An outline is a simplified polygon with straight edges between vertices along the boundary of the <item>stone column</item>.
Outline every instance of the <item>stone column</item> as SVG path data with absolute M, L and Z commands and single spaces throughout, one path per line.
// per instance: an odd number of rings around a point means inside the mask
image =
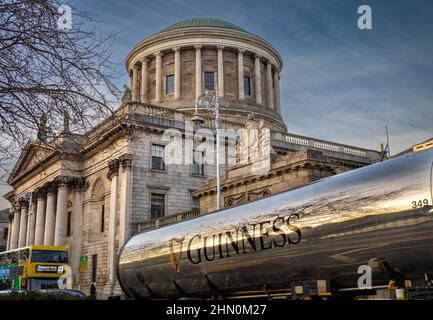
M 38 192 L 37 201 L 37 207 L 36 212 L 37 210 L 36 222 L 35 235 L 35 239 L 34 244 L 37 245 L 43 245 L 44 241 L 44 237 L 45 217 L 46 203 L 45 196 L 42 192 Z
M 11 244 L 12 224 L 13 226 L 13 216 L 14 210 L 12 206 L 9 211 L 8 228 L 8 234 L 7 241 L 6 250 L 10 250 Z
M 260 56 L 256 55 L 255 58 L 255 87 L 256 103 L 258 104 L 262 104 L 262 97 L 261 78 L 261 65 Z
M 141 60 L 142 64 L 141 69 L 141 81 L 140 100 L 143 104 L 144 103 L 147 101 L 147 90 L 148 74 L 148 70 L 147 66 L 148 64 L 148 60 L 146 57 Z
M 108 234 L 108 257 L 107 261 L 108 277 L 108 281 L 111 285 L 115 282 L 116 278 L 115 268 L 116 262 L 116 250 L 115 246 L 116 242 L 116 220 L 118 205 L 117 201 L 118 185 L 118 172 L 120 161 L 117 159 L 109 161 L 109 170 L 107 178 L 111 180 L 110 197 L 109 227 Z
M 43 245 L 54 245 L 54 232 L 55 228 L 56 210 L 56 206 L 55 189 L 56 187 L 54 183 L 50 183 L 47 195 L 45 224 L 44 233 L 44 240 Z
M 73 242 L 71 258 L 71 262 L 72 276 L 75 277 L 77 284 L 79 283 L 79 273 L 80 261 L 82 246 L 82 226 L 83 204 L 83 182 L 81 179 L 77 179 L 74 188 L 74 201 L 73 224 L 72 228 L 73 234 Z
M 133 102 L 137 102 L 138 100 L 138 95 L 139 91 L 138 84 L 138 66 L 136 65 L 134 65 L 132 71 L 133 72 L 132 79 L 132 100 Z
M 201 50 L 202 46 L 200 45 L 196 45 L 198 46 L 194 46 L 195 50 L 195 85 L 196 83 L 195 90 L 196 96 L 197 98 L 200 94 L 202 90 L 202 71 L 201 65 L 202 67 L 201 54 Z
M 238 96 L 240 101 L 244 100 L 245 99 L 244 92 L 244 72 L 243 53 L 246 51 L 238 49 L 238 86 L 239 92 Z
M 279 74 L 277 70 L 275 70 L 274 73 L 274 86 L 275 106 L 275 110 L 280 114 L 281 114 L 280 101 L 280 97 L 279 78 Z
M 219 46 L 217 47 L 218 53 L 218 71 L 217 69 L 218 77 L 218 96 L 219 98 L 223 98 L 224 96 L 224 65 L 223 54 L 224 46 Z
M 24 247 L 26 244 L 27 226 L 27 222 L 28 204 L 27 200 L 21 199 L 21 209 L 20 222 L 19 231 L 18 248 Z
M 21 217 L 20 211 L 21 213 L 21 207 L 18 201 L 15 203 L 14 210 L 14 214 L 13 218 L 11 236 L 10 245 L 10 249 L 15 249 L 18 247 L 19 233 L 20 215 Z
M 267 92 L 268 108 L 273 109 L 274 109 L 273 96 L 273 86 L 272 81 L 273 83 L 272 70 L 272 66 L 269 60 L 267 63 L 267 76 L 266 80 Z
M 131 173 L 132 169 L 132 159 L 131 155 L 125 155 L 121 157 L 120 162 L 122 166 L 122 174 L 121 178 L 122 180 L 121 184 L 120 197 L 120 217 L 119 225 L 120 223 L 119 232 L 119 248 L 128 240 L 129 236 L 129 227 L 131 211 L 132 193 L 131 194 L 132 184 L 132 177 Z
M 155 54 L 156 58 L 156 65 L 155 84 L 155 102 L 161 102 L 161 86 L 162 78 L 161 80 L 162 74 L 162 53 L 160 52 L 158 52 Z
M 174 87 L 174 97 L 176 100 L 180 99 L 180 87 L 181 83 L 180 64 L 180 47 L 177 47 L 172 50 L 175 52 L 175 72 L 174 76 L 175 80 Z
M 68 196 L 68 188 L 66 179 L 59 181 L 59 185 L 57 191 L 56 219 L 55 220 L 55 227 L 54 246 L 64 246 L 66 238 L 66 216 Z
M 28 233 L 27 231 L 28 236 L 26 241 L 26 245 L 32 245 L 34 244 L 35 236 L 35 228 L 37 216 L 37 200 L 32 198 L 32 202 L 31 207 L 32 209 L 30 213 L 29 211 L 28 218 Z M 36 193 L 32 193 L 34 194 L 32 195 L 36 197 Z

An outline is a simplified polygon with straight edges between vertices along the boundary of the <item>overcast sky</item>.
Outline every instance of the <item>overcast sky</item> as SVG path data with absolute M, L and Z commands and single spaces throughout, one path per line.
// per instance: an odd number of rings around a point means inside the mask
M 117 62 L 119 69 L 124 75 L 118 86 L 129 83 L 124 64 L 124 60 L 129 51 L 145 37 L 155 33 L 178 21 L 191 18 L 215 18 L 228 21 L 269 41 L 281 55 L 284 63 L 281 78 L 281 104 L 283 116 L 289 132 L 377 150 L 381 142 L 385 142 L 385 125 L 389 126 L 391 153 L 396 153 L 426 139 L 433 137 L 433 1 L 362 0 L 299 0 L 287 1 L 259 0 L 252 1 L 218 0 L 129 0 L 76 0 L 71 3 L 79 9 L 92 12 L 98 19 L 97 31 L 102 33 L 119 32 L 114 47 L 113 61 Z M 359 30 L 357 26 L 358 15 L 357 10 L 363 3 L 371 6 L 373 14 L 373 30 Z

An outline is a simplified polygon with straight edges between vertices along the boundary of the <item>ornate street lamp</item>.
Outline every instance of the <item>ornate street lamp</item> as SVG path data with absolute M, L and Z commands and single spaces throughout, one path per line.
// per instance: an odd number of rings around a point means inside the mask
M 219 101 L 217 96 L 212 94 L 207 90 L 206 90 L 197 96 L 195 103 L 195 113 L 193 116 L 192 121 L 197 124 L 200 125 L 204 123 L 204 119 L 202 115 L 198 113 L 198 108 L 204 108 L 212 112 L 214 112 L 215 116 L 216 142 L 216 173 L 217 205 L 218 211 L 221 207 L 220 182 L 220 177 L 219 146 L 220 141 L 219 136 L 220 122 L 219 107 Z

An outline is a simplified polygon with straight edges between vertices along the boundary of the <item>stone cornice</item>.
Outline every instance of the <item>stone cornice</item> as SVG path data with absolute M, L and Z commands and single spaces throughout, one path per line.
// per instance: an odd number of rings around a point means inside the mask
M 13 202 L 15 198 L 15 194 L 13 190 L 12 190 L 8 192 L 3 196 L 3 197 L 11 203 L 13 203 Z
M 119 123 L 114 126 L 107 127 L 100 129 L 99 134 L 92 136 L 86 143 L 82 145 L 78 152 L 79 155 L 84 158 L 88 157 L 105 145 L 109 144 L 112 140 L 124 135 L 127 134 L 127 129 Z

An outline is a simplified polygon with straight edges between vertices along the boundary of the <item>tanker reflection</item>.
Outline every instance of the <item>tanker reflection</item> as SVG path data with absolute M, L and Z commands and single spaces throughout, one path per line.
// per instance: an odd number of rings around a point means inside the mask
M 433 149 L 373 165 L 325 179 L 315 183 L 266 198 L 135 236 L 124 247 L 120 255 L 118 269 L 119 280 L 126 293 L 133 297 L 175 297 L 183 294 L 203 296 L 210 293 L 209 280 L 222 291 L 241 290 L 257 290 L 265 284 L 277 288 L 290 287 L 290 281 L 301 279 L 331 279 L 335 287 L 355 287 L 357 279 L 357 267 L 379 257 L 385 259 L 392 265 L 405 272 L 405 276 L 416 277 L 433 268 L 432 209 L 431 173 L 433 158 Z M 387 275 L 377 274 L 373 280 L 377 283 L 387 282 Z

